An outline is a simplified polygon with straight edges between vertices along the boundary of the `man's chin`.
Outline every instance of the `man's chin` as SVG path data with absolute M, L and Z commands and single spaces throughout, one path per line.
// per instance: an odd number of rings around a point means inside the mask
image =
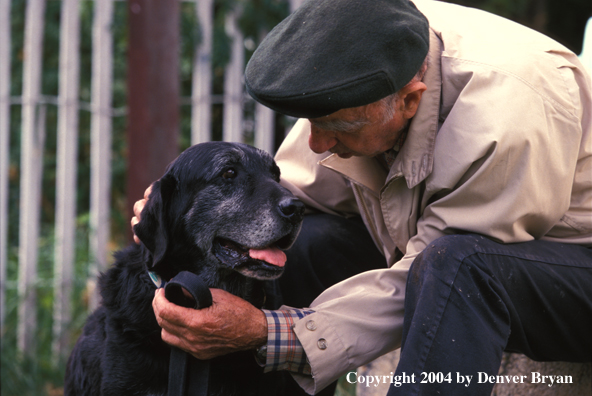
M 343 159 L 348 159 L 355 155 L 352 153 L 337 153 L 338 156 Z

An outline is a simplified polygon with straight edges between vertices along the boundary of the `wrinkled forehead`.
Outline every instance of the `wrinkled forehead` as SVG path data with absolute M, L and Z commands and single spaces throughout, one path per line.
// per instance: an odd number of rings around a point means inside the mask
M 329 115 L 310 119 L 309 120 L 314 127 L 328 131 L 332 131 L 350 133 L 354 132 L 363 126 L 371 123 L 371 120 L 368 114 L 368 110 L 371 106 L 375 106 L 373 104 L 352 108 L 342 109 Z

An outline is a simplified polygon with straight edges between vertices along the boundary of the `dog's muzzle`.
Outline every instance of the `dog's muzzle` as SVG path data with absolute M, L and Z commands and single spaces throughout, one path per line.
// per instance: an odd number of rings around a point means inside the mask
M 252 249 L 240 245 L 230 240 L 219 238 L 214 239 L 213 251 L 214 255 L 227 267 L 236 271 L 246 276 L 264 280 L 274 279 L 282 275 L 286 259 L 285 253 L 274 245 L 259 249 Z

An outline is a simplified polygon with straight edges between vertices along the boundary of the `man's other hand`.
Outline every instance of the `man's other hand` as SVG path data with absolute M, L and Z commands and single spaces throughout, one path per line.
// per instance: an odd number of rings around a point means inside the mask
M 263 312 L 244 300 L 220 289 L 210 289 L 213 301 L 212 306 L 199 310 L 178 306 L 168 301 L 165 296 L 164 289 L 160 288 L 156 291 L 153 303 L 153 308 L 159 325 L 162 329 L 161 334 L 163 341 L 188 352 L 198 359 L 205 360 L 237 351 L 254 349 L 267 343 L 267 321 Z
M 143 199 L 136 201 L 133 208 L 134 213 L 134 217 L 132 217 L 131 222 L 132 232 L 134 232 L 134 241 L 136 244 L 140 244 L 140 239 L 136 235 L 134 231 L 134 227 L 141 219 L 141 213 L 151 192 L 152 184 L 145 190 Z

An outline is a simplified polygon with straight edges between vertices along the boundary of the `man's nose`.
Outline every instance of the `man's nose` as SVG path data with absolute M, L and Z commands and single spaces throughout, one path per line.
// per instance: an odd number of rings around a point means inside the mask
M 338 142 L 334 134 L 334 133 L 316 127 L 311 122 L 311 131 L 309 137 L 309 146 L 312 151 L 318 154 L 324 153 L 328 151 L 335 146 Z

